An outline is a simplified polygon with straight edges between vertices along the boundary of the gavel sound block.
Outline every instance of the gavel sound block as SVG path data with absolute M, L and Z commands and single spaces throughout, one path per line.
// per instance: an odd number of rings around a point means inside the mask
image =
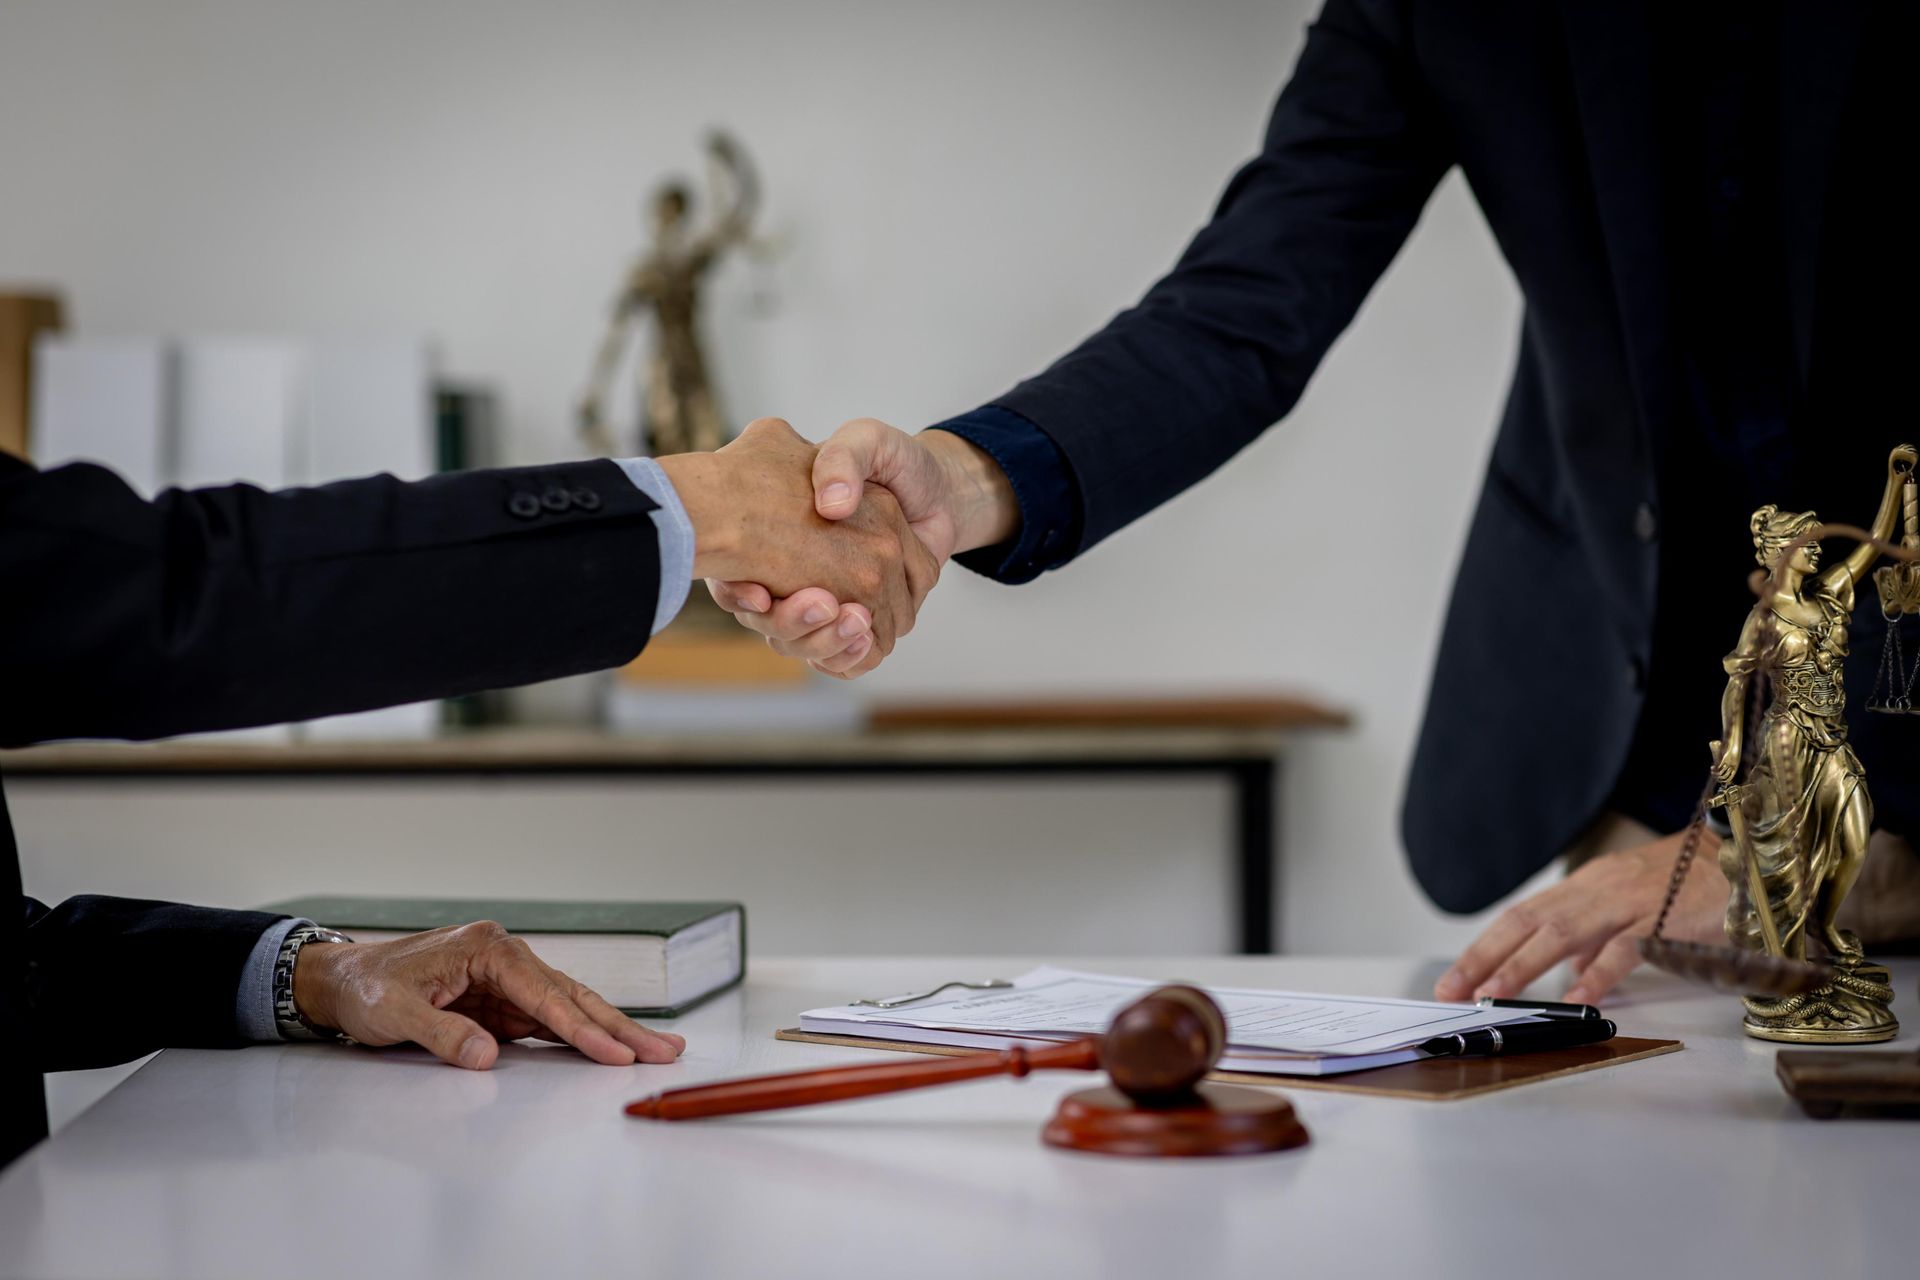
M 669 1091 L 628 1104 L 626 1114 L 652 1119 L 679 1120 L 788 1108 L 883 1094 L 997 1075 L 1023 1076 L 1034 1070 L 1106 1070 L 1112 1085 L 1076 1092 L 1063 1100 L 1041 1137 L 1052 1146 L 1108 1154 L 1150 1156 L 1209 1156 L 1272 1152 L 1306 1144 L 1309 1136 L 1285 1098 L 1253 1089 L 1200 1083 L 1225 1050 L 1226 1022 L 1219 1008 L 1204 992 L 1190 986 L 1161 987 L 1118 1012 L 1105 1034 L 1038 1049 L 1021 1047 L 932 1061 L 828 1069 L 758 1077 Z

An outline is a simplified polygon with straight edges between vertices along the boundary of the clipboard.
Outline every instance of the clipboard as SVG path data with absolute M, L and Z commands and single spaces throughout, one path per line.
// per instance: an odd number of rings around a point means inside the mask
M 1617 1036 L 1603 1043 L 1508 1056 L 1437 1057 L 1335 1076 L 1286 1076 L 1232 1072 L 1211 1072 L 1208 1080 L 1294 1090 L 1299 1089 L 1432 1101 L 1451 1101 L 1660 1056 L 1684 1049 L 1682 1041 Z M 960 1056 L 984 1051 L 975 1048 L 811 1032 L 791 1028 L 775 1030 L 775 1040 L 944 1056 Z

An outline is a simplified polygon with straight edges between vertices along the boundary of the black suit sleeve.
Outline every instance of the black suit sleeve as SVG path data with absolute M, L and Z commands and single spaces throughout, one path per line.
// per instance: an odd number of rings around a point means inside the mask
M 610 461 L 462 474 L 407 484 L 385 476 L 271 494 L 245 485 L 140 497 L 109 471 L 84 463 L 44 472 L 0 454 L 0 746 L 66 737 L 148 737 L 310 718 L 607 668 L 628 660 L 645 645 L 657 604 L 659 569 L 652 502 Z M 246 958 L 273 915 L 83 896 L 50 909 L 17 894 L 14 856 L 0 802 L 0 876 L 22 915 L 0 927 L 0 1016 L 11 1044 L 44 1069 L 101 1065 L 167 1045 L 222 1045 L 236 1042 L 235 995 Z M 13 1148 L 34 1135 L 32 1122 L 0 1144 Z
M 1052 367 L 995 402 L 1040 426 L 1065 453 L 1084 505 L 1083 550 L 1206 476 L 1291 409 L 1317 365 L 1411 231 L 1431 191 L 1450 165 L 1451 150 L 1420 85 L 1403 1 L 1328 0 L 1277 104 L 1260 154 L 1234 177 L 1215 213 L 1174 268 L 1135 306 Z
M 270 493 L 246 485 L 164 493 L 147 502 L 106 469 L 81 463 L 44 472 L 0 454 L 0 664 L 8 689 L 0 701 L 0 746 L 67 737 L 137 738 L 292 721 L 541 680 L 620 665 L 639 652 L 650 633 L 660 581 L 652 503 L 609 461 L 447 475 L 409 484 L 384 476 Z
M 226 1047 L 240 1044 L 236 1022 L 236 993 L 249 952 L 278 915 L 88 895 L 72 898 L 52 908 L 25 898 L 25 929 L 21 944 L 25 959 L 24 1026 L 9 1025 L 10 1040 L 42 1071 L 79 1069 L 115 1064 L 164 1047 Z

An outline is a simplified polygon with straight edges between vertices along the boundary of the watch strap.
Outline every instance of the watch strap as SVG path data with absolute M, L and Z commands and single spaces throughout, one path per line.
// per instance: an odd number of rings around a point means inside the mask
M 273 969 L 273 1003 L 276 1028 L 284 1040 L 332 1040 L 342 1038 L 339 1031 L 317 1026 L 299 1012 L 294 998 L 293 977 L 299 952 L 309 944 L 351 943 L 352 939 L 343 933 L 315 925 L 302 925 L 291 930 L 281 944 Z

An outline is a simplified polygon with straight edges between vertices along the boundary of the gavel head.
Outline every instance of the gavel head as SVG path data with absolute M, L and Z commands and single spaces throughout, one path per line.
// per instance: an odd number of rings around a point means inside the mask
M 1168 986 L 1157 989 L 1119 1011 L 1101 1041 L 1100 1062 L 1116 1089 L 1140 1102 L 1166 1101 L 1187 1096 L 1220 1058 L 1226 1041 L 1226 1020 L 1218 1005 L 1204 992 L 1191 986 Z

